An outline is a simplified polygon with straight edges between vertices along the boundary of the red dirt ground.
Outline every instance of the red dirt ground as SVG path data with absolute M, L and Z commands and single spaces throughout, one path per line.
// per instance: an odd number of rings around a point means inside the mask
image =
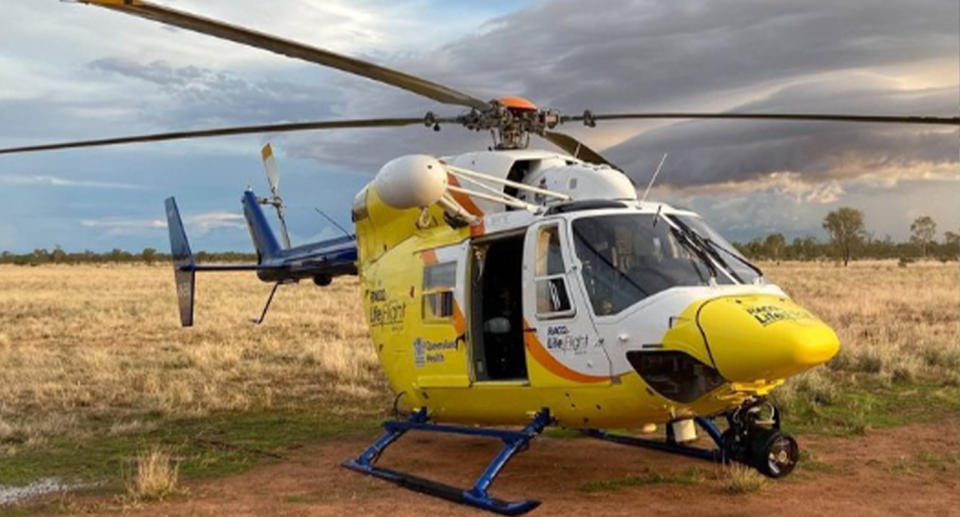
M 706 462 L 584 438 L 540 438 L 509 464 L 490 491 L 504 500 L 526 496 L 544 501 L 530 516 L 582 515 L 731 516 L 960 516 L 960 477 L 956 460 L 960 444 L 960 422 L 954 416 L 949 421 L 872 431 L 863 437 L 832 438 L 811 436 L 800 439 L 801 448 L 812 452 L 814 460 L 785 480 L 767 482 L 765 490 L 747 495 L 729 495 L 715 476 L 718 467 Z M 337 516 L 494 515 L 404 490 L 388 483 L 340 468 L 338 462 L 361 451 L 370 441 L 351 440 L 326 443 L 288 451 L 288 460 L 235 476 L 189 485 L 189 495 L 125 510 L 128 515 L 255 516 Z M 389 449 L 378 464 L 453 483 L 468 484 L 500 446 L 495 440 L 457 436 L 438 436 L 410 433 Z M 583 490 L 584 483 L 655 472 L 681 474 L 696 466 L 705 472 L 705 480 L 695 484 L 658 483 L 592 492 Z M 100 511 L 116 515 L 116 505 L 100 499 L 78 498 L 68 507 L 84 516 Z

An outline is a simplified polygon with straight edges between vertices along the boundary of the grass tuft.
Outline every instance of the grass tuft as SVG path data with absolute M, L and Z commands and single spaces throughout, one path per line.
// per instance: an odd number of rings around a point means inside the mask
M 760 491 L 766 487 L 767 478 L 753 468 L 738 463 L 734 463 L 727 466 L 722 467 L 720 471 L 719 478 L 724 489 L 727 493 L 739 495 L 754 493 Z
M 153 447 L 140 453 L 135 459 L 132 473 L 127 478 L 126 489 L 128 497 L 133 501 L 145 501 L 162 500 L 172 495 L 179 493 L 179 462 L 172 457 L 168 450 L 160 447 Z

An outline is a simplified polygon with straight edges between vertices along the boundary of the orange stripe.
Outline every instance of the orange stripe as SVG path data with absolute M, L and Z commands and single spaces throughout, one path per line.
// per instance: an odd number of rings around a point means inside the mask
M 594 383 L 608 381 L 612 379 L 608 376 L 595 376 L 583 374 L 569 368 L 554 358 L 545 348 L 539 340 L 537 333 L 524 322 L 524 341 L 527 349 L 536 361 L 549 371 L 559 377 L 576 382 L 587 383 Z
M 456 332 L 458 336 L 465 335 L 465 318 L 456 300 L 454 300 L 453 325 Z
M 425 265 L 434 265 L 438 263 L 438 258 L 437 258 L 435 250 L 431 249 L 427 250 L 421 252 L 421 258 Z
M 478 237 L 484 235 L 485 231 L 485 228 L 483 219 L 479 219 L 476 223 L 470 225 L 470 233 L 471 237 Z
M 451 192 L 453 198 L 471 214 L 480 217 L 484 215 L 483 211 L 476 206 L 470 196 L 457 192 Z M 448 183 L 459 188 L 460 184 L 456 177 L 449 173 L 448 174 Z

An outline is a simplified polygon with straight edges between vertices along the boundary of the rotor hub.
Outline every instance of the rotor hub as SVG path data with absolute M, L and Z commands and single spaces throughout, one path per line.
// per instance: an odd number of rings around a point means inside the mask
M 491 131 L 494 137 L 496 149 L 501 150 L 526 148 L 529 142 L 529 134 L 533 133 L 542 136 L 546 131 L 555 127 L 560 121 L 560 115 L 552 110 L 540 108 L 527 99 L 520 97 L 505 97 L 490 101 L 490 109 L 482 111 L 473 109 L 468 113 L 458 116 L 456 121 L 468 129 L 476 131 Z M 428 124 L 432 120 L 428 114 Z

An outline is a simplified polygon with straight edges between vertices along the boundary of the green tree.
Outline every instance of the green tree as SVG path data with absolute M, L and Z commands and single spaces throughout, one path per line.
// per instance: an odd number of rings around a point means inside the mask
M 794 238 L 792 245 L 792 252 L 795 258 L 799 260 L 811 260 L 817 257 L 817 246 L 818 244 L 815 238 L 809 236 L 802 238 Z
M 773 260 L 778 262 L 781 260 L 784 249 L 786 245 L 786 239 L 781 233 L 772 233 L 765 238 L 763 245 L 768 256 Z
M 157 250 L 151 247 L 147 247 L 142 250 L 141 255 L 142 259 L 146 264 L 151 265 L 156 261 L 157 257 Z
M 953 248 L 957 248 L 960 244 L 960 234 L 950 231 L 946 231 L 944 234 L 944 242 L 948 247 Z
M 38 248 L 33 251 L 29 259 L 29 265 L 34 266 L 48 263 L 50 260 L 50 255 L 48 251 L 44 248 Z
M 823 222 L 823 228 L 829 233 L 831 242 L 839 252 L 844 265 L 847 266 L 854 250 L 863 240 L 866 235 L 863 214 L 860 210 L 849 207 L 841 207 L 836 210 L 828 213 Z
M 950 259 L 956 259 L 960 254 L 960 234 L 952 231 L 944 231 L 943 257 Z
M 911 236 L 911 242 L 919 246 L 921 251 L 921 254 L 925 259 L 927 256 L 929 245 L 934 241 L 936 233 L 936 224 L 932 218 L 928 216 L 920 216 L 913 221 L 910 226 Z
M 54 249 L 50 256 L 51 262 L 58 264 L 67 262 L 67 255 L 58 243 Z

